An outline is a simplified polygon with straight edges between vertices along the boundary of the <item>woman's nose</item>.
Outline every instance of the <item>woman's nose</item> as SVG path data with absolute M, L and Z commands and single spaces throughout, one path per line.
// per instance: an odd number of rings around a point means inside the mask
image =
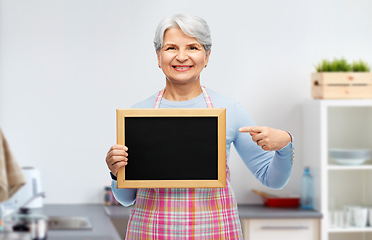
M 181 62 L 183 62 L 187 60 L 188 58 L 188 56 L 187 51 L 183 50 L 179 50 L 177 54 L 176 59 Z

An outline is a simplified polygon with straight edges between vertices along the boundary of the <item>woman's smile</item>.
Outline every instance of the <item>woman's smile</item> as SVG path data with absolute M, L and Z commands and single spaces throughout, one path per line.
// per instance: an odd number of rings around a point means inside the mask
M 185 65 L 174 65 L 173 68 L 177 71 L 182 72 L 189 71 L 192 67 L 193 66 Z

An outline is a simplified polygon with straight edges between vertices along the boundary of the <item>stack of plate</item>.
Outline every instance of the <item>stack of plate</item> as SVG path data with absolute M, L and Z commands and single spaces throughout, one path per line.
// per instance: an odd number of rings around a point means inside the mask
M 344 165 L 360 165 L 371 158 L 371 149 L 356 149 L 336 148 L 332 148 L 330 149 L 329 150 L 329 158 L 332 159 L 339 164 Z

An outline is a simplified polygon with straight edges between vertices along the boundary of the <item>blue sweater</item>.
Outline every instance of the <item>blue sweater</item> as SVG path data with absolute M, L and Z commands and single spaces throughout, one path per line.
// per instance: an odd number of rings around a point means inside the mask
M 234 143 L 235 148 L 243 161 L 252 174 L 264 185 L 273 189 L 280 189 L 284 187 L 290 178 L 292 171 L 292 157 L 293 147 L 291 142 L 283 148 L 274 152 L 262 150 L 252 139 L 249 133 L 239 133 L 239 127 L 256 126 L 255 122 L 243 107 L 243 106 L 232 98 L 225 97 L 207 88 L 207 91 L 210 96 L 214 108 L 226 108 L 226 142 L 227 164 L 229 164 L 231 143 Z M 160 108 L 207 108 L 203 94 L 202 94 L 193 99 L 185 101 L 169 101 L 163 98 L 160 104 Z M 111 186 L 114 196 L 122 205 L 127 206 L 134 204 L 136 196 L 137 189 L 117 189 L 117 181 L 113 180 Z M 132 108 L 153 108 L 158 92 L 149 98 L 132 106 Z M 130 165 L 130 156 L 128 162 Z

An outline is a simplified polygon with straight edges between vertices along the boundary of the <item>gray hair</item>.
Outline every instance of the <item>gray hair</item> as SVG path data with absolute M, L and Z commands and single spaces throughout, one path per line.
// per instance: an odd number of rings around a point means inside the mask
M 197 16 L 189 14 L 177 14 L 165 18 L 160 22 L 156 30 L 154 40 L 154 45 L 158 54 L 163 46 L 163 40 L 165 31 L 170 28 L 175 27 L 180 28 L 185 35 L 196 38 L 199 43 L 202 44 L 207 54 L 208 53 L 212 45 L 210 31 L 209 27 L 205 20 Z

